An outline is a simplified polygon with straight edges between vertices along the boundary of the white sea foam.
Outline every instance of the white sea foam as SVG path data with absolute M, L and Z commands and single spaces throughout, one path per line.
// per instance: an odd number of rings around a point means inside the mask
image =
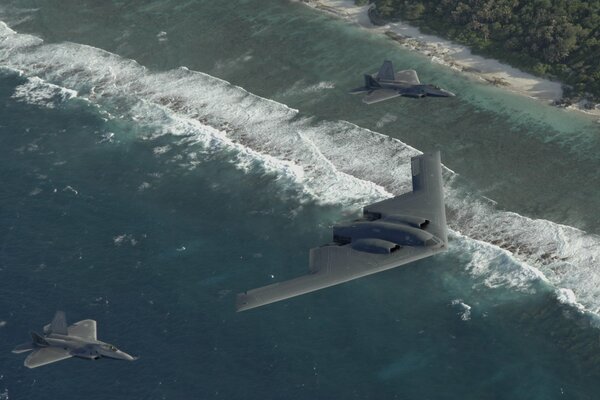
M 600 312 L 600 302 L 598 298 L 600 291 L 600 272 L 598 268 L 600 261 L 600 237 L 575 228 L 540 219 L 534 220 L 515 213 L 497 211 L 493 206 L 469 197 L 461 197 L 456 190 L 450 190 L 448 196 L 453 208 L 452 226 L 465 236 L 497 246 L 510 252 L 511 256 L 523 263 L 521 267 L 532 266 L 542 273 L 549 282 L 556 286 L 573 290 L 579 302 L 595 313 Z
M 295 83 L 288 91 L 292 94 L 297 92 L 305 94 L 310 93 L 315 93 L 320 92 L 324 90 L 335 89 L 335 82 L 329 82 L 325 81 L 308 85 L 304 81 L 300 81 Z
M 116 246 L 120 246 L 124 244 L 129 244 L 132 246 L 136 246 L 138 243 L 138 241 L 133 234 L 122 234 L 114 237 L 113 236 L 113 241 Z
M 399 141 L 343 121 L 316 123 L 283 104 L 251 94 L 242 88 L 203 73 L 191 71 L 184 67 L 160 73 L 152 72 L 135 62 L 93 47 L 69 43 L 45 44 L 41 39 L 15 33 L 3 24 L 0 28 L 0 64 L 21 71 L 30 78 L 36 77 L 74 91 L 103 107 L 110 118 L 128 118 L 153 129 L 147 140 L 164 134 L 176 135 L 180 143 L 196 143 L 206 151 L 227 151 L 235 155 L 237 166 L 242 169 L 276 174 L 283 184 L 295 186 L 305 195 L 319 202 L 353 207 L 408 191 L 411 186 L 409 159 L 421 152 Z M 444 172 L 449 224 L 455 235 L 454 246 L 473 255 L 466 268 L 488 287 L 504 286 L 527 292 L 534 291 L 535 282 L 543 281 L 572 291 L 566 298 L 572 303 L 577 301 L 591 311 L 600 312 L 600 273 L 596 271 L 600 260 L 600 238 L 570 227 L 542 220 L 533 220 L 514 213 L 497 210 L 493 204 L 480 197 L 466 195 L 456 180 L 456 174 L 446 168 Z M 195 147 L 186 155 L 158 152 L 157 156 L 168 157 L 192 169 L 199 158 Z
M 464 303 L 462 299 L 455 299 L 451 301 L 451 305 L 456 307 L 460 310 L 458 314 L 463 321 L 469 321 L 471 318 L 471 311 L 472 307 L 465 303 Z
M 569 305 L 581 311 L 585 311 L 585 307 L 582 304 L 578 303 L 574 292 L 570 289 L 562 288 L 556 289 L 556 294 L 557 298 L 561 303 Z
M 398 118 L 395 114 L 386 113 L 377 121 L 376 126 L 377 128 L 381 128 L 390 123 L 395 122 Z
M 159 42 L 164 42 L 168 40 L 167 36 L 167 32 L 163 31 L 160 31 L 156 36 Z
M 2 21 L 0 21 L 0 34 L 6 34 L 4 35 L 12 34 L 16 34 L 16 32 L 10 28 L 7 24 Z
M 15 99 L 29 103 L 50 108 L 54 108 L 59 104 L 77 96 L 77 92 L 73 90 L 49 83 L 37 77 L 31 77 L 24 83 L 16 87 L 12 96 Z
M 466 266 L 466 270 L 478 280 L 484 287 L 491 288 L 506 287 L 526 293 L 535 293 L 535 282 L 549 282 L 543 273 L 537 269 L 516 259 L 510 252 L 492 244 L 485 242 L 472 239 L 452 231 L 453 245 L 450 250 L 460 253 L 470 254 L 471 258 Z
M 63 192 L 69 192 L 75 195 L 78 195 L 79 193 L 76 189 L 69 185 L 62 189 Z

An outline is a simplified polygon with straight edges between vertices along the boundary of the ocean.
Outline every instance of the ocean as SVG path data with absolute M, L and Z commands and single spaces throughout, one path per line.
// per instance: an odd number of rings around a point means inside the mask
M 475 81 L 391 41 L 295 2 L 281 0 L 183 1 L 112 1 L 4 0 L 0 2 L 0 390 L 0 399 L 319 399 L 598 399 L 600 380 L 600 123 L 590 116 L 560 109 Z M 306 273 L 309 249 L 330 241 L 332 224 L 358 215 L 362 206 L 410 190 L 410 157 L 434 149 L 442 152 L 450 243 L 449 252 L 369 277 L 243 313 L 234 313 L 235 293 Z M 69 360 L 32 370 L 23 367 L 23 356 L 9 352 L 48 322 L 58 308 L 66 311 L 69 321 L 97 319 L 99 338 L 141 358 L 134 362 Z M 422 81 L 435 83 L 458 94 L 451 99 L 397 99 L 367 107 L 347 90 L 361 85 L 363 73 L 376 70 L 383 59 L 391 59 L 398 69 L 416 68 Z

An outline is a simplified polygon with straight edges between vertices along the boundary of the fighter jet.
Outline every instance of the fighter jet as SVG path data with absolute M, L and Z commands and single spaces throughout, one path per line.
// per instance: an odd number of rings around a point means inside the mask
M 440 153 L 436 152 L 431 154 L 417 156 L 411 159 L 412 178 L 412 192 L 365 206 L 361 218 L 352 222 L 333 226 L 333 242 L 310 250 L 308 275 L 244 292 L 237 295 L 236 311 L 243 311 L 314 291 L 403 265 L 447 250 L 448 242 L 445 209 L 443 194 Z
M 138 359 L 119 350 L 113 345 L 97 340 L 96 321 L 89 319 L 80 321 L 67 327 L 65 312 L 57 311 L 52 322 L 43 328 L 44 336 L 31 331 L 32 342 L 19 345 L 14 349 L 13 353 L 22 353 L 34 350 L 24 361 L 24 365 L 29 368 L 34 368 L 73 357 L 77 357 L 92 360 L 104 357 L 132 361 Z
M 400 96 L 419 98 L 427 96 L 440 97 L 455 97 L 453 93 L 430 84 L 421 84 L 415 70 L 405 70 L 395 73 L 392 62 L 386 60 L 380 68 L 377 74 L 370 75 L 366 73 L 364 76 L 365 86 L 351 90 L 350 94 L 367 94 L 363 99 L 363 103 L 370 104 L 379 102 Z

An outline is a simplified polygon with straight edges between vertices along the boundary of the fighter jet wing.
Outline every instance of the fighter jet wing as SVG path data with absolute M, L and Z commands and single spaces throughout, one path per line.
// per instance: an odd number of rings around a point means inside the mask
M 97 340 L 97 325 L 95 320 L 87 319 L 88 320 L 83 320 L 76 323 L 68 327 L 68 332 L 69 336 L 74 336 L 82 338 L 87 339 Z
M 391 89 L 379 89 L 375 90 L 363 98 L 362 101 L 367 104 L 371 104 L 383 101 L 400 96 L 400 94 L 398 91 Z
M 38 349 L 31 353 L 25 360 L 24 365 L 29 368 L 34 368 L 66 359 L 72 357 L 68 350 L 65 350 L 61 348 L 48 347 Z
M 417 85 L 421 83 L 420 82 L 416 71 L 414 70 L 402 70 L 404 71 L 400 71 L 395 74 L 395 81 L 399 81 Z

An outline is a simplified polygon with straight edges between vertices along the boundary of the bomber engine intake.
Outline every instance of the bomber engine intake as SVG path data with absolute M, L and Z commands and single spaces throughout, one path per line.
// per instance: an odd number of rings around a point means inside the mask
M 366 239 L 359 239 L 352 242 L 351 246 L 354 250 L 380 254 L 388 254 L 400 249 L 400 245 L 395 243 L 379 239 L 368 238 Z
M 399 223 L 383 220 L 377 220 L 375 221 L 356 221 L 348 224 L 338 225 L 333 227 L 334 241 L 340 245 L 351 244 L 354 249 L 358 250 L 367 251 L 361 249 L 368 247 L 365 242 L 356 243 L 357 241 L 366 239 L 373 240 L 378 240 L 392 243 L 401 246 L 432 246 L 441 244 L 440 240 L 425 230 L 413 226 L 422 224 L 427 221 L 420 222 L 419 220 L 409 221 L 415 224 L 412 226 L 406 223 Z M 376 242 L 375 248 L 383 243 Z

